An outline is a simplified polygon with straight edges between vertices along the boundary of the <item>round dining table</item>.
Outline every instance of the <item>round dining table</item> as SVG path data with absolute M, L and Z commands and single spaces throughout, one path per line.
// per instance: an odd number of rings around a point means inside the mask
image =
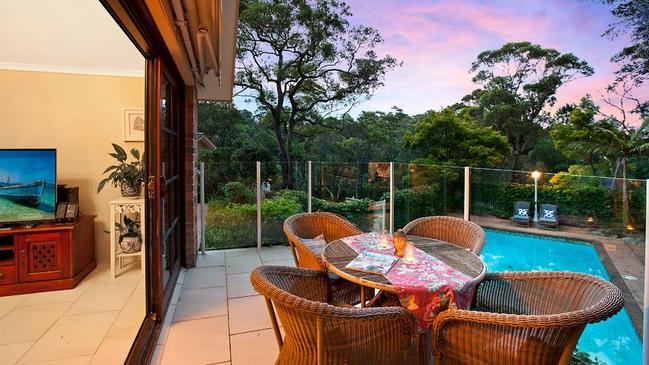
M 323 248 L 321 255 L 324 263 L 329 270 L 342 278 L 360 285 L 362 289 L 367 287 L 394 293 L 398 291 L 383 275 L 350 269 L 344 267 L 350 262 L 356 258 L 359 254 L 341 239 L 331 242 Z M 476 282 L 481 281 L 486 272 L 486 266 L 481 258 L 468 250 L 444 241 L 418 236 L 408 235 L 407 239 L 421 250 L 470 277 Z M 361 305 L 365 307 L 365 290 L 361 290 Z

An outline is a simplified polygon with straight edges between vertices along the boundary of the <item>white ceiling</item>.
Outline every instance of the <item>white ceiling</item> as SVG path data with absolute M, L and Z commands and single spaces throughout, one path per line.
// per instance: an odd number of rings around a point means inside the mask
M 98 0 L 0 0 L 0 69 L 7 69 L 126 76 L 144 76 L 144 66 L 143 57 L 103 7 Z

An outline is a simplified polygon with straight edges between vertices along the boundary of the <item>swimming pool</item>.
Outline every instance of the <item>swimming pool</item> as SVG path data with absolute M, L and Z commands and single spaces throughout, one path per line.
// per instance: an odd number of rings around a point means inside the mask
M 486 229 L 487 241 L 482 254 L 488 271 L 569 271 L 587 273 L 608 280 L 609 277 L 594 247 L 591 244 L 552 238 Z M 628 365 L 641 364 L 641 342 L 625 309 L 605 321 L 587 326 L 579 341 L 577 346 L 579 350 L 589 353 L 593 357 L 606 364 L 617 365 Z

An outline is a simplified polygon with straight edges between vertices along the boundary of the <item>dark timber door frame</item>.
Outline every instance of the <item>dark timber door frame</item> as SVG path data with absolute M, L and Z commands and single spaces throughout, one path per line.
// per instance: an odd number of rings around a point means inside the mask
M 162 320 L 169 304 L 178 275 L 181 262 L 185 261 L 186 244 L 194 244 L 185 240 L 187 204 L 193 204 L 185 200 L 188 186 L 187 174 L 193 167 L 184 154 L 190 153 L 185 145 L 192 136 L 187 136 L 194 130 L 183 126 L 193 124 L 192 106 L 194 89 L 184 84 L 153 18 L 147 8 L 145 1 L 117 0 L 99 0 L 146 59 L 146 88 L 145 113 L 147 124 L 146 156 L 148 180 L 145 189 L 147 218 L 146 267 L 146 314 L 134 343 L 126 360 L 126 364 L 149 364 L 162 324 Z

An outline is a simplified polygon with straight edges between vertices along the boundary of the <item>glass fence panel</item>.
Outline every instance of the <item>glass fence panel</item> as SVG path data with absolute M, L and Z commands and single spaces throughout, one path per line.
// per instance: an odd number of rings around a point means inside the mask
M 261 180 L 262 204 L 261 208 L 262 218 L 262 245 L 289 244 L 283 231 L 284 220 L 294 214 L 308 212 L 307 181 L 307 162 L 294 162 L 287 164 L 269 162 L 261 164 Z
M 464 167 L 458 167 L 440 166 L 399 163 L 395 165 L 394 177 L 395 181 L 394 204 L 394 230 L 400 229 L 412 220 L 425 216 L 444 215 L 463 216 L 464 191 Z
M 471 220 L 485 228 L 487 241 L 481 255 L 489 271 L 570 271 L 591 274 L 612 282 L 626 292 L 626 304 L 624 309 L 605 321 L 587 326 L 577 344 L 576 356 L 591 359 L 588 363 L 609 364 L 641 364 L 641 343 L 639 335 L 642 327 L 643 265 L 646 195 L 646 182 L 641 180 L 627 180 L 576 175 L 565 173 L 544 173 L 483 169 L 471 169 Z
M 256 194 L 255 190 L 256 178 L 256 163 L 252 161 L 228 161 L 222 162 L 205 159 L 205 200 L 207 204 L 205 215 L 205 243 L 206 249 L 224 249 L 256 246 Z
M 341 215 L 366 232 L 390 228 L 386 225 L 388 213 L 386 203 L 389 197 L 390 164 L 386 162 L 354 163 L 341 163 L 313 162 L 312 170 L 313 178 L 312 187 L 313 191 L 312 210 L 332 212 Z

